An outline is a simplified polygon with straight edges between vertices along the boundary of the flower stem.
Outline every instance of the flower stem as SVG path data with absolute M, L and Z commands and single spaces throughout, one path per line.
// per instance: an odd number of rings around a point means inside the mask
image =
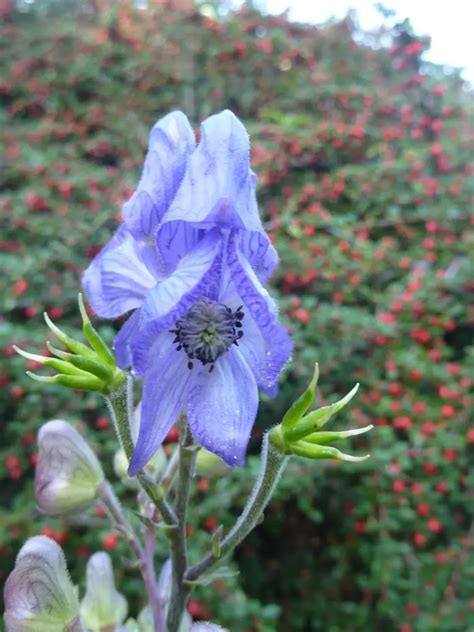
M 129 462 L 132 457 L 134 449 L 134 445 L 129 424 L 133 414 L 133 399 L 132 392 L 133 382 L 131 377 L 127 377 L 126 382 L 122 384 L 117 388 L 109 393 L 106 398 L 114 425 L 120 444 L 124 451 Z M 143 473 L 137 476 L 145 492 L 156 506 L 162 516 L 165 523 L 169 525 L 177 524 L 177 521 L 163 494 L 155 483 L 149 479 Z
M 186 518 L 196 453 L 193 443 L 192 436 L 184 420 L 181 425 L 179 453 L 178 482 L 175 509 L 178 522 L 174 536 L 170 539 L 172 567 L 172 586 L 170 602 L 167 619 L 168 632 L 177 632 L 183 615 L 189 590 L 183 581 L 188 565 L 186 535 Z
M 195 582 L 204 572 L 208 571 L 219 562 L 222 557 L 230 553 L 252 531 L 262 518 L 265 509 L 269 502 L 280 477 L 285 468 L 289 458 L 269 443 L 269 437 L 267 433 L 263 439 L 261 458 L 260 472 L 252 493 L 235 525 L 222 541 L 219 548 L 219 557 L 210 552 L 199 562 L 190 568 L 185 575 L 185 582 Z
M 98 495 L 108 510 L 117 528 L 126 538 L 132 551 L 137 559 L 146 589 L 151 609 L 156 632 L 166 632 L 163 614 L 161 608 L 158 592 L 153 562 L 153 545 L 154 539 L 150 540 L 150 536 L 145 535 L 145 549 L 143 549 L 132 527 L 128 521 L 125 515 L 118 499 L 108 481 L 104 481 L 99 488 Z

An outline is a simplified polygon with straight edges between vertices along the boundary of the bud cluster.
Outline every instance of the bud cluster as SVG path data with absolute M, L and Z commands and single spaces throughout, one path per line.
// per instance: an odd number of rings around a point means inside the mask
M 281 423 L 270 431 L 270 441 L 274 447 L 285 454 L 292 454 L 311 459 L 334 459 L 355 462 L 367 460 L 371 455 L 365 455 L 360 457 L 347 454 L 328 444 L 368 432 L 372 429 L 374 425 L 370 425 L 360 428 L 337 432 L 320 431 L 322 427 L 337 413 L 348 404 L 358 391 L 359 383 L 347 394 L 332 405 L 326 406 L 307 413 L 314 399 L 319 373 L 318 365 L 316 363 L 312 380 L 304 393 L 297 399 L 284 416 Z
M 27 370 L 27 374 L 33 379 L 40 382 L 52 384 L 59 384 L 69 388 L 88 391 L 96 391 L 106 394 L 123 384 L 126 378 L 124 372 L 117 367 L 114 354 L 93 327 L 85 309 L 82 294 L 79 294 L 78 300 L 82 321 L 84 335 L 90 345 L 87 345 L 70 337 L 55 325 L 45 312 L 44 317 L 48 327 L 69 351 L 65 351 L 55 348 L 48 340 L 47 347 L 53 357 L 43 356 L 27 352 L 15 346 L 13 347 L 17 353 L 28 359 L 57 371 L 54 376 L 39 376 Z

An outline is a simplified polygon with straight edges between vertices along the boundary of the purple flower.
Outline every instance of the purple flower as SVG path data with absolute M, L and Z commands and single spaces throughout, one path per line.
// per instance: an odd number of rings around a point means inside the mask
M 200 243 L 199 257 L 193 258 L 192 253 L 183 258 L 173 274 L 159 285 L 156 292 L 149 294 L 141 315 L 140 332 L 132 345 L 133 363 L 136 373 L 145 375 L 142 402 L 142 418 L 136 449 L 128 471 L 133 476 L 148 462 L 184 409 L 195 441 L 233 466 L 243 464 L 247 445 L 255 419 L 258 403 L 258 387 L 272 393 L 277 383 L 279 375 L 291 352 L 291 341 L 285 329 L 278 323 L 275 303 L 263 287 L 239 246 L 240 234 L 236 232 L 223 241 L 217 232 L 211 231 Z M 200 282 L 189 291 L 186 286 L 192 261 L 206 272 Z
M 276 306 L 263 286 L 277 264 L 277 255 L 262 226 L 258 213 L 255 191 L 256 178 L 249 165 L 249 140 L 245 128 L 229 110 L 205 119 L 201 128 L 201 142 L 194 150 L 185 116 L 177 112 L 160 121 L 152 132 L 143 175 L 137 191 L 124 208 L 124 224 L 86 271 L 83 281 L 94 308 L 100 316 L 113 317 L 135 309 L 114 342 L 120 366 L 132 365 L 136 374 L 144 377 L 142 419 L 136 450 L 129 469 L 132 475 L 144 467 L 184 409 L 195 439 L 230 465 L 242 464 L 258 404 L 258 387 L 274 394 L 280 372 L 291 351 L 291 339 L 278 322 Z

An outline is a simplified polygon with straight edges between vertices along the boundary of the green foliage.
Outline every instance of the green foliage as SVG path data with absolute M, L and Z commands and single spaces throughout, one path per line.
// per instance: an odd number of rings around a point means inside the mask
M 126 545 L 114 536 L 100 510 L 68 523 L 41 517 L 34 509 L 32 482 L 36 430 L 47 419 L 62 417 L 78 424 L 99 451 L 110 476 L 116 442 L 102 402 L 95 394 L 70 394 L 53 385 L 47 389 L 25 378 L 25 361 L 12 353 L 11 344 L 46 355 L 47 330 L 40 315 L 44 309 L 73 337 L 81 334 L 75 307 L 81 272 L 117 226 L 121 206 L 136 185 L 150 127 L 161 114 L 180 107 L 197 123 L 206 115 L 228 106 L 243 118 L 252 135 L 252 166 L 258 174 L 261 213 L 279 251 L 281 263 L 272 285 L 281 294 L 281 311 L 294 336 L 296 348 L 278 399 L 262 403 L 258 427 L 274 425 L 309 381 L 315 360 L 322 367 L 317 406 L 331 403 L 360 381 L 361 391 L 332 429 L 375 424 L 378 428 L 342 449 L 352 453 L 370 451 L 373 459 L 358 465 L 291 462 L 264 522 L 237 551 L 238 575 L 196 592 L 190 607 L 195 617 L 209 616 L 236 632 L 397 630 L 401 632 L 462 631 L 474 626 L 469 600 L 474 588 L 470 551 L 473 476 L 467 453 L 474 440 L 468 421 L 473 361 L 472 336 L 466 298 L 471 285 L 468 255 L 473 240 L 469 230 L 472 96 L 455 73 L 445 77 L 440 68 L 421 61 L 426 43 L 403 24 L 383 34 L 387 45 L 373 50 L 349 20 L 316 29 L 248 11 L 215 22 L 184 7 L 172 9 L 151 1 L 149 10 L 135 11 L 124 2 L 113 10 L 99 1 L 73 17 L 52 7 L 47 21 L 33 12 L 10 12 L 0 29 L 0 108 L 1 142 L 0 177 L 2 304 L 0 330 L 3 439 L 1 446 L 0 579 L 11 570 L 14 556 L 27 536 L 43 531 L 64 545 L 74 580 L 80 581 L 88 554 L 105 547 L 119 560 L 117 585 L 130 598 L 134 615 L 142 604 L 143 592 L 134 571 L 126 563 Z M 246 468 L 216 482 L 197 481 L 192 516 L 192 558 L 211 545 L 211 531 L 237 513 L 257 471 L 257 457 L 251 456 Z M 119 323 L 101 325 L 101 332 L 110 343 Z M 117 485 L 123 496 L 133 494 Z

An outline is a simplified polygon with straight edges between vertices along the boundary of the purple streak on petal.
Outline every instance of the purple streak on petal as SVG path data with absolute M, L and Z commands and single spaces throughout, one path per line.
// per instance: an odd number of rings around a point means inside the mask
M 113 239 L 96 258 L 85 272 L 83 276 L 83 284 L 92 307 L 99 316 L 106 318 L 112 318 L 123 314 L 141 305 L 147 292 L 156 284 L 157 280 L 154 274 L 150 271 L 144 261 L 150 261 L 149 246 L 142 242 L 137 242 L 125 229 L 120 229 Z
M 138 439 L 136 446 L 129 468 L 129 474 L 134 477 L 150 460 L 162 443 L 170 429 L 176 422 L 183 408 L 186 386 L 190 377 L 191 372 L 187 367 L 187 355 L 182 351 L 178 351 L 173 343 L 174 335 L 166 333 L 158 337 L 152 349 L 153 360 L 149 370 L 145 376 L 142 396 L 141 417 Z
M 123 206 L 123 216 L 129 230 L 138 238 L 150 236 L 154 232 L 174 197 L 180 185 L 184 175 L 188 159 L 195 147 L 195 137 L 192 129 L 186 117 L 182 112 L 177 111 L 171 113 L 159 120 L 151 130 L 148 149 L 141 178 L 136 191 L 128 202 Z
M 217 225 L 228 228 L 244 228 L 251 231 L 264 232 L 259 218 L 255 192 L 255 176 L 249 167 L 249 142 L 248 135 L 243 125 L 232 112 L 226 110 L 205 120 L 201 127 L 201 142 L 191 158 L 180 188 L 164 219 L 164 223 L 183 220 L 203 228 L 210 228 Z
M 246 258 L 250 263 L 262 284 L 265 283 L 271 275 L 278 263 L 278 254 L 265 233 L 251 232 L 242 232 L 240 236 L 240 248 Z
M 197 228 L 183 221 L 175 221 L 173 222 L 164 222 L 159 228 L 156 234 L 156 241 L 164 266 L 164 271 L 166 275 L 171 274 L 174 270 L 179 262 L 198 242 L 204 231 Z
M 292 347 L 292 342 L 287 330 L 277 321 L 277 308 L 273 300 L 258 279 L 251 266 L 238 250 L 238 243 L 239 235 L 233 235 L 230 240 L 227 252 L 227 262 L 235 291 L 240 297 L 246 306 L 249 318 L 244 321 L 244 335 L 239 344 L 242 348 L 242 352 L 254 372 L 260 387 L 270 394 L 277 381 L 280 373 L 290 356 Z M 230 301 L 231 293 L 228 298 L 224 296 L 223 301 Z M 231 283 L 227 291 L 233 287 Z
M 196 247 L 181 260 L 173 274 L 162 281 L 149 292 L 140 313 L 140 334 L 132 344 L 133 367 L 138 375 L 143 375 L 147 370 L 149 363 L 149 353 L 151 345 L 156 336 L 163 331 L 172 328 L 177 320 L 184 314 L 199 297 L 204 296 L 217 301 L 220 285 L 222 254 L 222 241 L 218 231 L 211 231 L 200 241 Z
M 193 375 L 186 394 L 186 408 L 189 425 L 196 441 L 208 450 L 218 455 L 230 466 L 243 465 L 247 446 L 258 408 L 258 392 L 256 382 L 252 372 L 237 348 L 233 347 L 217 360 L 213 372 L 209 373 L 204 367 Z

